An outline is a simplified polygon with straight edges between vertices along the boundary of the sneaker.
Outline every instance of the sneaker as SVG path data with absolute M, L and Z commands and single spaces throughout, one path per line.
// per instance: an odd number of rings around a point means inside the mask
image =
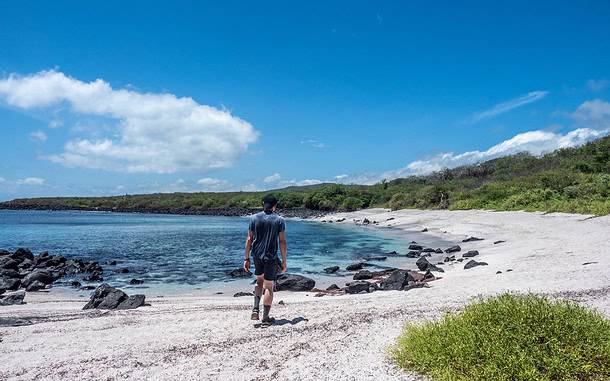
M 261 324 L 261 328 L 266 328 L 274 324 L 275 320 L 273 317 L 270 317 L 267 319 L 262 320 Z
M 253 309 L 251 316 L 251 320 L 259 320 L 259 310 L 257 309 Z

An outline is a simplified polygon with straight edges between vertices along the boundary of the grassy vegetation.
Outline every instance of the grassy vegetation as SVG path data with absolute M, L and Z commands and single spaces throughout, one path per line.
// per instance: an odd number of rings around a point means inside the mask
M 562 149 L 541 157 L 535 157 L 523 154 L 496 159 L 479 164 L 444 170 L 425 176 L 417 176 L 381 182 L 371 186 L 326 184 L 307 187 L 291 187 L 273 191 L 279 198 L 281 207 L 285 209 L 300 208 L 323 211 L 352 210 L 376 206 L 396 209 L 411 208 L 516 210 L 586 213 L 601 215 L 610 214 L 610 136 L 577 148 Z M 185 193 L 130 195 L 111 197 L 84 197 L 19 199 L 0 205 L 0 207 L 33 208 L 71 208 L 196 213 L 227 208 L 242 209 L 260 208 L 261 200 L 265 192 L 230 192 L 226 193 Z
M 571 302 L 554 301 L 531 295 L 504 294 L 469 305 L 460 313 L 447 315 L 439 321 L 407 326 L 391 350 L 391 355 L 400 367 L 429 375 L 436 380 L 606 380 L 610 379 L 610 321 L 600 314 Z

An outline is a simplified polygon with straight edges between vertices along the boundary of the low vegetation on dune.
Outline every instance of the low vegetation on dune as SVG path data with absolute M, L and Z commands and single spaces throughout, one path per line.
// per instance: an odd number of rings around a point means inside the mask
M 605 215 L 610 213 L 610 137 L 606 137 L 580 147 L 561 149 L 540 157 L 522 154 L 495 159 L 483 163 L 444 170 L 425 176 L 416 176 L 388 181 L 382 181 L 374 185 L 354 185 L 324 184 L 306 187 L 291 187 L 272 191 L 279 197 L 281 209 L 305 209 L 313 211 L 348 211 L 371 207 L 407 208 L 516 210 L 585 213 Z M 267 192 L 236 192 L 214 193 L 197 192 L 191 193 L 128 195 L 109 197 L 82 197 L 19 199 L 0 204 L 0 208 L 77 209 L 93 209 L 196 214 L 230 209 L 241 210 L 260 208 L 262 196 Z
M 610 322 L 600 313 L 568 301 L 555 301 L 542 297 L 531 295 L 504 294 L 471 304 L 459 313 L 448 314 L 438 321 L 407 325 L 390 352 L 391 356 L 400 367 L 428 375 L 435 380 L 587 380 L 598 381 L 610 379 Z

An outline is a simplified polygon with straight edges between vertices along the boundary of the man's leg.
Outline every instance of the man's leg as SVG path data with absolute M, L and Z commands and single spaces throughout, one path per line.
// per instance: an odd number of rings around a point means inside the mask
M 269 322 L 269 314 L 273 299 L 273 289 L 274 281 L 265 279 L 263 283 L 263 288 L 264 292 L 263 299 L 263 317 L 262 322 Z
M 254 303 L 253 310 L 251 318 L 253 320 L 258 320 L 259 318 L 260 305 L 261 297 L 263 292 L 263 288 L 264 278 L 262 274 L 257 276 L 256 277 L 256 283 L 254 295 Z

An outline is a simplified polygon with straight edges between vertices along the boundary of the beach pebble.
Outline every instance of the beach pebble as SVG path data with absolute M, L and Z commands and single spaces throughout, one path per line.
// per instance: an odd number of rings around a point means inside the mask
M 238 292 L 234 294 L 233 297 L 240 297 L 249 296 L 253 296 L 254 294 L 250 292 Z

